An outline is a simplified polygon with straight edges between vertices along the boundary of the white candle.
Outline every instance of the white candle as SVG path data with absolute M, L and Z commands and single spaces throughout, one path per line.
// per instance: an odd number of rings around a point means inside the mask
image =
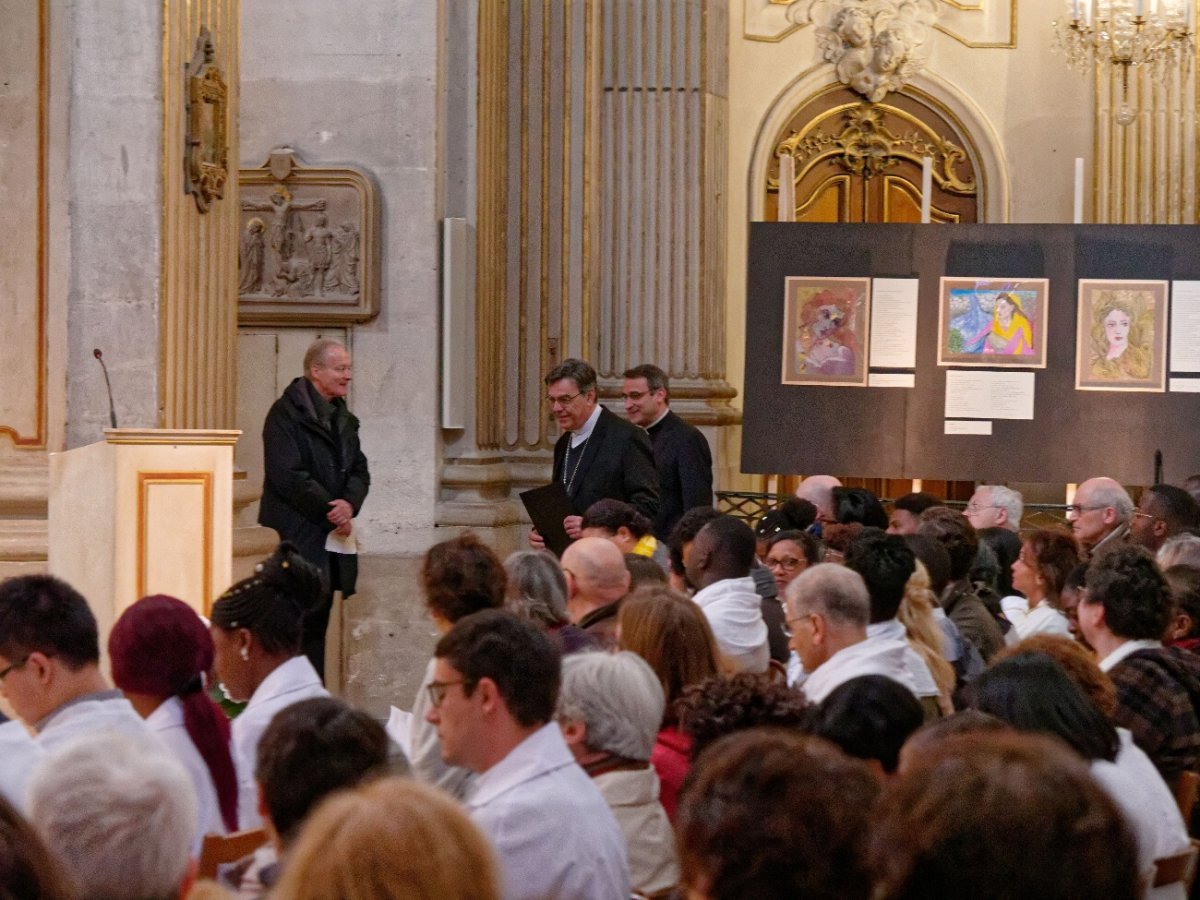
M 1082 224 L 1083 220 L 1083 197 L 1084 175 L 1084 162 L 1083 158 L 1075 158 L 1074 206 L 1074 216 L 1073 220 L 1074 224 Z
M 780 158 L 779 171 L 779 184 L 777 220 L 783 222 L 795 222 L 795 160 L 792 155 L 786 154 Z
M 1144 14 L 1144 0 L 1137 0 L 1136 4 L 1135 13 L 1139 17 Z
M 922 188 L 921 211 L 921 222 L 927 224 L 931 221 L 932 164 L 932 160 L 928 157 L 924 157 L 922 161 Z

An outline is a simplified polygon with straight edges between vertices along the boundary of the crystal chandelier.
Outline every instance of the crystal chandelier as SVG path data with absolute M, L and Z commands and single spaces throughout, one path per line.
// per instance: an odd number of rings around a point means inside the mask
M 1193 10 L 1194 0 L 1066 0 L 1067 18 L 1053 23 L 1055 34 L 1054 49 L 1064 54 L 1068 63 L 1085 75 L 1098 65 L 1119 66 L 1122 82 L 1122 104 L 1115 118 L 1120 125 L 1129 125 L 1135 120 L 1135 111 L 1129 106 L 1128 91 L 1130 68 L 1146 66 L 1160 79 L 1174 69 L 1189 69 L 1194 51 Z

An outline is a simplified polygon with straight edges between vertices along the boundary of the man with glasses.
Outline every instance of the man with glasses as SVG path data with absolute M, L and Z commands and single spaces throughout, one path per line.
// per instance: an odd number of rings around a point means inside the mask
M 277 531 L 282 539 L 295 543 L 301 555 L 325 571 L 331 590 L 322 605 L 305 617 L 302 649 L 318 673 L 324 675 L 326 631 L 332 607 L 333 591 L 340 590 L 344 598 L 354 594 L 357 572 L 353 522 L 367 496 L 370 483 L 367 461 L 359 443 L 359 421 L 348 409 L 345 401 L 352 378 L 351 358 L 345 347 L 333 339 L 319 339 L 309 346 L 303 361 L 304 376 L 295 378 L 271 408 L 264 423 L 263 438 L 265 478 L 258 522 Z
M 1200 506 L 1187 491 L 1171 485 L 1159 484 L 1146 488 L 1142 492 L 1130 523 L 1129 541 L 1156 553 L 1171 536 L 1183 533 L 1193 533 L 1200 525 Z
M 1067 518 L 1085 556 L 1092 557 L 1100 548 L 1127 542 L 1135 507 L 1129 495 L 1119 483 L 1109 477 L 1096 477 L 1085 481 L 1078 486 L 1073 503 L 1067 506 Z
M 977 531 L 991 527 L 1005 528 L 1015 533 L 1019 531 L 1023 510 L 1023 496 L 1017 491 L 1000 485 L 980 485 L 970 499 L 963 514 Z
M 660 482 L 660 507 L 655 523 L 655 535 L 662 540 L 666 540 L 675 524 L 688 509 L 700 506 L 711 506 L 713 502 L 713 475 L 711 451 L 707 441 L 699 430 L 682 419 L 669 409 L 669 381 L 664 371 L 655 365 L 644 364 L 624 371 L 622 396 L 629 421 L 646 430 L 650 437 Z
M 606 801 L 573 756 L 553 718 L 560 684 L 560 655 L 551 638 L 536 627 L 503 611 L 487 610 L 460 619 L 435 647 L 435 678 L 427 687 L 431 706 L 425 718 L 437 727 L 444 761 L 479 773 L 475 788 L 466 804 L 468 813 L 495 849 L 502 877 L 502 895 L 510 900 L 561 897 L 598 900 L 631 896 L 625 839 Z
M 562 484 L 575 512 L 564 520 L 564 528 L 571 539 L 580 538 L 582 530 L 582 514 L 595 502 L 602 499 L 616 499 L 630 504 L 652 521 L 656 519 L 660 505 L 659 478 L 650 441 L 646 431 L 612 413 L 597 402 L 596 371 L 585 361 L 571 358 L 555 367 L 545 377 L 547 403 L 562 433 L 554 447 L 553 479 Z M 535 529 L 529 539 L 531 545 L 539 549 L 545 544 Z
M 46 574 L 14 577 L 0 583 L 0 692 L 17 716 L 36 733 L 36 741 L 48 751 L 79 735 L 114 730 L 157 742 L 121 691 L 110 688 L 99 669 L 99 643 L 97 623 L 84 598 L 67 583 Z M 0 757 L 0 769 L 7 765 L 7 757 Z

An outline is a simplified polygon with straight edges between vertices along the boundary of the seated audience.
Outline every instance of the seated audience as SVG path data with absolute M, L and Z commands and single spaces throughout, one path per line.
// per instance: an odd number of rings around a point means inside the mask
M 504 608 L 548 632 L 564 654 L 600 648 L 600 642 L 570 622 L 567 610 L 567 583 L 557 558 L 547 551 L 516 551 L 505 559 L 506 584 Z
M 143 721 L 119 690 L 110 689 L 99 668 L 99 641 L 97 623 L 84 598 L 66 582 L 48 575 L 15 576 L 0 583 L 0 685 L 13 711 L 36 733 L 38 742 L 47 752 L 78 736 L 110 730 L 141 737 L 149 733 Z
M 1012 584 L 1027 599 L 1024 608 L 1010 604 L 1006 609 L 1019 638 L 1023 639 L 1038 633 L 1070 635 L 1070 628 L 1067 618 L 1060 608 L 1060 599 L 1068 575 L 1081 561 L 1072 535 L 1053 529 L 1038 529 L 1030 534 L 1022 543 L 1019 557 L 1011 564 Z
M 33 828 L 4 796 L 0 796 L 0 896 L 18 900 L 75 900 L 77 894 L 72 883 L 59 860 L 51 853 Z
M 867 628 L 871 613 L 870 597 L 862 577 L 856 571 L 834 564 L 824 563 L 804 571 L 791 585 L 787 592 L 788 622 L 792 629 L 792 644 L 807 674 L 800 688 L 811 702 L 818 703 L 837 687 L 852 678 L 869 674 L 883 675 L 898 681 L 916 696 L 917 688 L 908 664 L 909 644 L 902 638 L 880 638 L 868 641 Z
M 1155 861 L 1179 854 L 1190 847 L 1187 831 L 1174 797 L 1145 754 L 1132 741 L 1128 732 L 1114 727 L 1095 704 L 1070 680 L 1054 660 L 1042 653 L 1020 653 L 995 664 L 972 685 L 975 708 L 998 717 L 1019 730 L 1047 735 L 1061 740 L 1087 762 L 1095 778 L 1124 813 L 1135 834 L 1138 849 L 1139 869 L 1143 877 L 1154 878 Z M 1185 898 L 1182 884 L 1177 883 L 1150 896 Z
M 1170 590 L 1172 600 L 1173 618 L 1164 636 L 1164 643 L 1194 652 L 1200 652 L 1200 569 L 1187 566 L 1173 566 L 1162 572 Z
M 649 761 L 663 715 L 665 699 L 657 677 L 646 662 L 632 652 L 583 654 L 564 660 L 556 716 L 569 748 L 609 805 L 625 837 L 633 890 L 648 894 L 671 891 L 679 879 L 672 828 L 659 799 L 659 779 Z
M 722 515 L 713 507 L 703 506 L 688 510 L 677 523 L 668 540 L 670 585 L 676 590 L 685 593 L 693 592 L 697 587 L 688 581 L 686 562 L 691 545 L 705 525 Z
M 953 697 L 958 685 L 957 673 L 945 650 L 950 639 L 939 625 L 937 613 L 941 612 L 923 564 L 918 559 L 915 570 L 908 580 L 897 614 L 897 619 L 904 627 L 909 644 L 928 668 L 938 690 L 938 707 L 943 716 L 953 712 Z
M 1186 490 L 1166 484 L 1158 484 L 1143 490 L 1130 522 L 1129 541 L 1156 554 L 1168 539 L 1180 534 L 1193 534 L 1200 525 L 1200 505 Z
M 1012 581 L 1012 566 L 1016 561 L 1021 551 L 1022 541 L 1016 532 L 1003 528 L 985 528 L 977 531 L 980 542 L 980 549 L 968 578 L 973 581 L 983 581 L 989 584 L 1002 599 L 1007 598 L 1015 593 Z M 985 559 L 993 567 L 986 567 Z M 985 554 L 985 549 L 991 553 Z
M 926 721 L 923 707 L 908 690 L 892 679 L 875 675 L 868 675 L 849 680 L 834 690 L 812 711 L 807 724 L 808 731 L 837 745 L 849 756 L 866 761 L 880 779 L 896 771 L 900 752 L 906 741 Z
M 976 648 L 985 663 L 1005 644 L 1004 633 L 996 617 L 1000 609 L 990 610 L 969 580 L 969 574 L 978 550 L 978 538 L 969 520 L 949 509 L 936 507 L 923 512 L 918 534 L 939 540 L 948 552 L 950 564 L 949 581 L 940 599 L 941 605 L 950 619 L 954 622 L 962 636 Z
M 1109 900 L 1136 900 L 1141 894 L 1135 841 L 1117 805 L 1106 795 L 1077 756 L 1050 739 L 1031 735 L 964 734 L 944 739 L 885 788 L 871 818 L 868 841 L 869 864 L 874 881 L 873 900 L 917 900 L 921 898 L 968 898 L 985 900 L 1105 898 Z
M 1101 548 L 1127 542 L 1135 506 L 1125 489 L 1115 480 L 1105 477 L 1097 477 L 1085 481 L 1079 485 L 1074 496 L 1074 502 L 1067 508 L 1067 518 L 1085 557 L 1089 558 Z
M 906 775 L 920 765 L 922 761 L 932 755 L 935 749 L 948 739 L 958 735 L 973 734 L 1016 734 L 1015 729 L 996 717 L 970 708 L 965 708 L 950 715 L 924 724 L 912 733 L 901 749 L 898 759 L 896 773 Z
M 440 635 L 445 635 L 456 622 L 478 611 L 503 607 L 507 580 L 505 569 L 494 552 L 475 535 L 469 532 L 434 545 L 427 552 L 422 562 L 421 577 L 428 613 Z M 436 660 L 431 657 L 413 702 L 410 740 L 412 773 L 419 779 L 441 788 L 459 800 L 465 796 L 474 780 L 474 774 L 465 768 L 448 766 L 443 761 L 436 729 L 425 719 L 429 708 L 428 684 L 433 680 Z
M 298 836 L 283 874 L 271 897 L 281 900 L 460 900 L 500 900 L 495 862 L 486 840 L 457 803 L 438 790 L 405 778 L 386 778 L 332 796 L 315 811 Z
M 506 612 L 487 610 L 460 620 L 437 644 L 435 678 L 427 687 L 431 704 L 426 718 L 437 727 L 444 761 L 479 773 L 473 792 L 465 802 L 471 817 L 489 839 L 499 859 L 504 896 L 510 899 L 560 897 L 606 900 L 630 895 L 628 865 L 623 834 L 597 788 L 578 765 L 552 718 L 560 683 L 560 653 L 546 634 Z
M 25 810 L 25 791 L 29 778 L 44 754 L 43 748 L 33 740 L 25 726 L 19 721 L 8 720 L 0 713 L 0 760 L 4 761 L 0 768 L 0 799 L 4 799 L 19 810 Z
M 902 496 L 893 502 L 893 509 L 888 521 L 887 533 L 903 536 L 916 533 L 919 523 L 919 517 L 924 510 L 936 506 L 944 505 L 943 501 L 929 493 L 923 492 L 913 492 Z
M 1001 528 L 1013 533 L 1019 532 L 1023 511 L 1023 498 L 1020 492 L 1004 486 L 996 485 L 980 485 L 976 489 L 962 513 L 977 532 L 991 528 Z
M 630 577 L 630 592 L 647 583 L 655 583 L 668 586 L 668 576 L 666 570 L 658 563 L 651 559 L 628 552 L 624 557 L 625 564 Z
M 1165 569 L 1178 565 L 1185 565 L 1200 569 L 1200 537 L 1192 534 L 1179 534 L 1167 540 L 1156 554 L 1156 558 L 1161 568 Z
M 63 864 L 79 896 L 101 900 L 160 900 L 185 896 L 192 877 L 191 854 L 197 823 L 197 803 L 186 769 L 158 740 L 147 732 L 137 736 L 113 731 L 98 731 L 80 735 L 51 749 L 35 774 L 29 789 L 29 819 L 48 847 Z
M 1036 652 L 1043 653 L 1055 661 L 1067 676 L 1100 710 L 1110 720 L 1117 703 L 1116 689 L 1109 677 L 1099 669 L 1092 653 L 1077 641 L 1062 636 L 1043 633 L 1031 636 L 1012 646 L 1006 648 L 998 653 L 995 662 L 1017 655 Z
M 778 532 L 769 538 L 765 546 L 765 554 L 762 558 L 763 565 L 772 575 L 776 585 L 778 598 L 782 598 L 787 587 L 796 576 L 807 567 L 819 563 L 821 558 L 821 545 L 812 535 L 801 531 L 789 530 Z
M 762 672 L 767 670 L 769 661 L 768 630 L 762 611 L 762 603 L 749 573 L 754 561 L 754 536 L 748 526 L 732 516 L 720 516 L 703 527 L 690 546 L 686 559 L 688 581 L 698 588 L 693 599 L 708 619 L 718 646 L 727 663 L 737 671 Z
M 629 591 L 630 577 L 622 552 L 611 542 L 603 538 L 581 537 L 572 543 L 563 553 L 561 564 L 568 588 L 567 601 L 568 614 L 574 624 L 597 640 L 603 649 L 610 650 L 616 647 L 616 623 L 620 601 Z
M 913 645 L 912 639 L 898 615 L 909 580 L 916 570 L 916 557 L 902 537 L 885 533 L 875 528 L 865 529 L 850 546 L 845 556 L 844 565 L 861 575 L 869 593 L 871 610 L 867 633 L 867 641 L 903 641 L 906 645 L 906 664 L 916 689 L 916 696 L 924 703 L 931 718 L 936 717 L 944 704 L 949 705 L 949 696 L 944 698 L 924 657 Z
M 1079 629 L 1078 612 L 1078 606 L 1085 587 L 1087 568 L 1087 563 L 1082 563 L 1071 570 L 1064 582 L 1062 592 L 1059 598 L 1059 606 L 1067 620 L 1069 632 L 1073 638 L 1090 651 L 1094 651 L 1083 636 Z
M 768 548 L 768 542 L 776 535 L 785 531 L 793 531 L 806 532 L 816 519 L 816 507 L 809 501 L 791 497 L 779 506 L 766 512 L 759 520 L 754 529 L 757 543 L 756 554 L 759 559 L 764 559 Z
M 795 491 L 795 496 L 800 499 L 808 501 L 815 507 L 816 513 L 815 525 L 819 528 L 836 522 L 833 500 L 833 489 L 842 486 L 841 481 L 830 475 L 812 475 L 803 479 Z
M 683 887 L 687 897 L 699 900 L 796 900 L 864 900 L 871 896 L 871 881 L 865 865 L 864 849 L 868 836 L 867 819 L 880 788 L 864 763 L 850 759 L 821 739 L 769 729 L 756 729 L 725 737 L 698 758 L 695 771 L 681 798 L 677 827 Z
M 208 833 L 223 834 L 237 830 L 238 793 L 237 776 L 230 748 L 231 730 L 227 716 L 207 694 L 206 677 L 213 667 L 214 653 L 211 633 L 194 609 L 174 597 L 157 595 L 143 598 L 125 610 L 113 626 L 108 642 L 113 680 L 146 723 L 189 772 L 198 803 L 197 841 L 193 851 L 198 855 L 203 836 Z
M 1200 769 L 1200 656 L 1179 648 L 1162 646 L 1162 638 L 1172 617 L 1170 591 L 1153 558 L 1142 547 L 1116 546 L 1094 557 L 1087 572 L 1086 592 L 1078 608 L 1079 626 L 1088 642 L 1096 651 L 1100 669 L 1108 674 L 1117 688 L 1117 705 L 1113 715 L 1114 722 L 1132 731 L 1135 742 L 1147 753 L 1172 788 L 1182 772 Z
M 906 542 L 928 574 L 929 587 L 934 599 L 933 616 L 943 635 L 942 649 L 945 657 L 955 671 L 956 683 L 961 686 L 982 672 L 984 667 L 983 660 L 976 647 L 964 638 L 956 625 L 947 615 L 939 600 L 945 593 L 949 583 L 950 563 L 949 553 L 940 541 L 927 535 L 913 534 L 903 536 Z
M 631 505 L 615 499 L 603 499 L 593 503 L 582 516 L 581 533 L 582 537 L 599 537 L 612 541 L 623 554 L 632 554 L 654 560 L 665 570 L 669 563 L 667 547 L 656 539 L 653 532 L 654 523 Z
M 669 818 L 674 818 L 677 795 L 689 768 L 691 755 L 691 739 L 678 728 L 676 704 L 690 686 L 703 682 L 719 673 L 719 654 L 708 622 L 698 607 L 683 595 L 670 589 L 651 586 L 635 591 L 622 604 L 618 617 L 620 649 L 634 652 L 647 662 L 658 678 L 665 696 L 665 709 L 650 759 L 661 782 L 660 800 Z
M 839 524 L 859 524 L 865 527 L 884 529 L 888 528 L 888 517 L 877 497 L 870 491 L 863 488 L 848 488 L 839 486 L 832 489 L 832 501 L 835 521 Z
M 301 653 L 302 625 L 306 612 L 319 606 L 324 594 L 323 575 L 288 542 L 283 542 L 252 576 L 235 584 L 213 603 L 211 614 L 216 673 L 232 700 L 249 702 L 232 724 L 231 739 L 239 786 L 238 822 L 240 830 L 260 827 L 254 774 L 259 740 L 273 717 L 285 707 L 308 698 L 329 696 L 311 662 Z
M 810 706 L 802 693 L 766 676 L 743 673 L 730 676 L 718 676 L 688 688 L 677 705 L 680 728 L 692 739 L 692 761 L 700 757 L 707 747 L 728 734 L 764 726 L 802 732 L 807 722 Z

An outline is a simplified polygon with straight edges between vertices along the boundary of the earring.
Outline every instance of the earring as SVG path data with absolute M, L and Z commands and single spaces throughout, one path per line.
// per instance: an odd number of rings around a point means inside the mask
M 243 646 L 240 650 L 240 656 L 242 660 L 248 662 L 249 660 L 249 652 L 247 647 Z

